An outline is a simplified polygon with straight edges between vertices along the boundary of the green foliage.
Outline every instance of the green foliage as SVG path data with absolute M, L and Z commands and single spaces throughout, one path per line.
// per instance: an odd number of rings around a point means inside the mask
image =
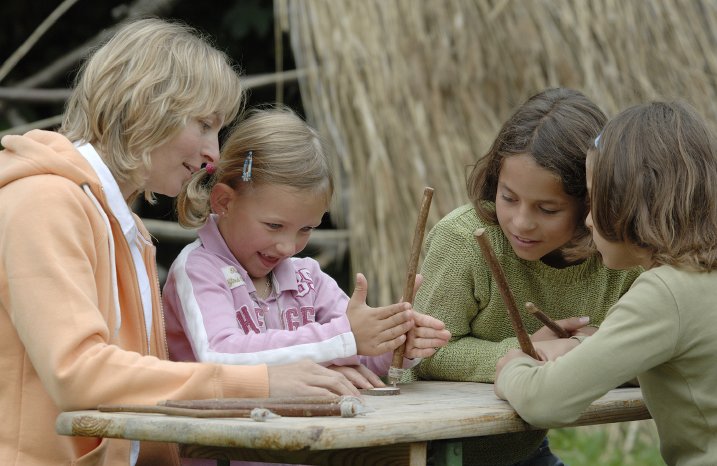
M 659 453 L 659 441 L 653 420 L 573 428 L 555 429 L 549 431 L 550 449 L 568 466 L 659 466 L 665 464 Z

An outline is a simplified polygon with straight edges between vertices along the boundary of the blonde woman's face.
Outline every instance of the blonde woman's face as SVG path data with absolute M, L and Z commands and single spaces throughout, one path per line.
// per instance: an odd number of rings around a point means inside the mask
M 186 126 L 180 130 L 178 134 L 151 152 L 152 167 L 144 190 L 172 197 L 177 196 L 185 182 L 206 162 L 216 163 L 219 159 L 219 147 L 218 136 L 223 124 L 222 119 L 215 115 L 211 117 L 190 119 Z
M 496 214 L 501 228 L 518 257 L 532 261 L 543 259 L 547 264 L 552 265 L 551 255 L 573 239 L 581 218 L 581 204 L 579 200 L 565 193 L 561 181 L 555 174 L 540 166 L 530 154 L 505 157 L 500 171 L 496 196 Z

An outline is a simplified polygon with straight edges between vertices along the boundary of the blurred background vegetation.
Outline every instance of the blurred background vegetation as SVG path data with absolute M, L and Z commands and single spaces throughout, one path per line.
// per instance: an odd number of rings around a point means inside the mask
M 275 0 L 2 0 L 0 22 L 0 132 L 25 130 L 30 124 L 59 116 L 80 60 L 121 20 L 147 14 L 184 21 L 213 37 L 214 44 L 234 58 L 247 78 L 300 68 L 304 77 L 252 87 L 247 94 L 249 106 L 281 100 L 318 127 L 336 148 L 341 170 L 336 205 L 321 230 L 340 233 L 305 252 L 322 258 L 327 271 L 350 293 L 352 273 L 363 270 L 370 279 L 369 296 L 373 303 L 394 300 L 401 292 L 417 208 L 424 185 L 437 188 L 428 227 L 449 211 L 465 202 L 464 176 L 467 166 L 486 151 L 502 120 L 532 93 L 553 85 L 581 89 L 609 114 L 633 103 L 654 98 L 685 98 L 712 121 L 717 113 L 717 62 L 712 52 L 717 41 L 717 3 L 707 0 L 584 1 L 580 0 Z M 658 440 L 651 420 L 632 423 L 553 430 L 550 434 L 553 447 L 568 465 L 659 465 Z M 161 198 L 156 206 L 142 204 L 134 207 L 142 217 L 172 222 L 172 201 Z M 158 261 L 165 269 L 191 234 L 176 241 L 158 234 Z

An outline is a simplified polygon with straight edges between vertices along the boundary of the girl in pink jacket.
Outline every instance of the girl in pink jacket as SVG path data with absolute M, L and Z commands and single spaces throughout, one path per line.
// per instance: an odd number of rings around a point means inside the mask
M 288 108 L 277 108 L 253 110 L 235 129 L 226 142 L 218 166 L 208 165 L 185 187 L 178 200 L 180 223 L 186 226 L 204 225 L 198 231 L 199 238 L 183 250 L 172 265 L 164 290 L 164 301 L 170 358 L 174 360 L 216 362 L 235 364 L 280 364 L 308 358 L 340 371 L 360 389 L 384 385 L 376 374 L 385 375 L 390 367 L 393 349 L 407 341 L 405 366 L 413 365 L 417 358 L 431 356 L 437 347 L 445 345 L 450 335 L 438 319 L 413 312 L 407 302 L 373 309 L 365 304 L 367 285 L 364 276 L 358 273 L 356 290 L 350 299 L 314 259 L 293 257 L 307 245 L 311 232 L 319 226 L 329 206 L 333 190 L 330 158 L 318 134 Z

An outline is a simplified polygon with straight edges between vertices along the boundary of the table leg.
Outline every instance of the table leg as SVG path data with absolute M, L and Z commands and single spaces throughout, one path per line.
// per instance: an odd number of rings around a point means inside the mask
M 462 457 L 462 440 L 448 440 L 446 441 L 435 441 L 431 443 L 432 453 L 435 466 L 462 466 L 463 462 Z
M 425 466 L 427 463 L 427 442 L 416 442 L 409 444 L 409 466 Z

